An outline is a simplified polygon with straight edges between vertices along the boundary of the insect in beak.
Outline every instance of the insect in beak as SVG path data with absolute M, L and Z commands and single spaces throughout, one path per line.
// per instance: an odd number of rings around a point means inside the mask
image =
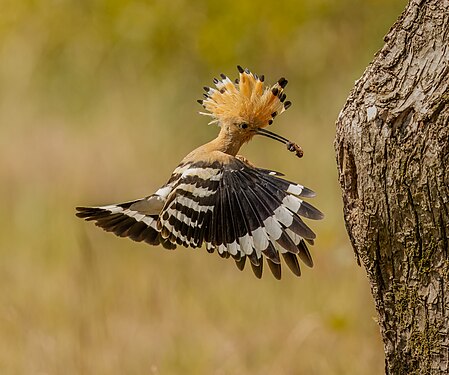
M 291 152 L 295 152 L 296 156 L 300 158 L 303 156 L 303 151 L 301 147 L 295 143 L 290 141 L 287 139 L 277 134 L 262 128 L 258 128 L 255 130 L 256 134 L 262 135 L 269 138 L 276 140 L 286 145 L 288 150 Z

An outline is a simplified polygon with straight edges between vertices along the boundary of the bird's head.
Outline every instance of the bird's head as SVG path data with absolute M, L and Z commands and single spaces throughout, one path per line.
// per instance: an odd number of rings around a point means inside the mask
M 264 77 L 252 73 L 247 69 L 237 66 L 239 77 L 233 82 L 225 75 L 221 73 L 221 79 L 214 79 L 215 88 L 209 87 L 204 87 L 206 99 L 197 101 L 208 111 L 199 113 L 212 117 L 210 124 L 217 124 L 234 138 L 244 143 L 249 141 L 256 134 L 262 135 L 284 143 L 290 151 L 296 151 L 297 156 L 302 157 L 302 151 L 299 146 L 280 136 L 263 128 L 272 124 L 275 117 L 282 113 L 291 106 L 291 102 L 286 100 L 284 89 L 288 82 L 285 78 L 281 78 L 271 87 L 264 85 Z

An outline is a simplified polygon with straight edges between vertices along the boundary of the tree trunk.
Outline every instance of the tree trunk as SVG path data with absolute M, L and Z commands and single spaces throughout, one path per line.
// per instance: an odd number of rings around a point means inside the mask
M 337 121 L 336 148 L 340 182 L 342 188 L 346 226 L 359 263 L 365 267 L 375 302 L 385 350 L 387 374 L 449 374 L 449 166 L 449 0 L 411 0 L 403 13 L 385 38 L 385 45 L 355 85 Z

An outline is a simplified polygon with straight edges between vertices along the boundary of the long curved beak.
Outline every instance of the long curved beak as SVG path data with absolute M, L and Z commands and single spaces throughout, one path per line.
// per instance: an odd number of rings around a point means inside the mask
M 288 150 L 292 152 L 295 152 L 296 156 L 300 158 L 303 156 L 303 151 L 301 147 L 295 143 L 277 134 L 262 128 L 257 128 L 255 132 L 259 135 L 262 135 L 280 142 L 286 145 Z

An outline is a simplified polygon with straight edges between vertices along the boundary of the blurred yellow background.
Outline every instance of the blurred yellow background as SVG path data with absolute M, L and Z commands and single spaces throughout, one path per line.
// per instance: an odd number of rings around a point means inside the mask
M 0 230 L 0 374 L 383 374 L 383 352 L 370 291 L 363 269 L 357 265 L 344 227 L 333 145 L 335 121 L 353 85 L 383 43 L 382 38 L 404 8 L 406 0 L 210 1 L 52 0 L 2 0 L 0 14 Z M 249 268 L 240 273 L 232 262 L 200 250 L 179 249 L 173 252 L 118 238 L 74 217 L 74 206 L 120 202 L 149 195 L 165 182 L 178 162 L 194 148 L 216 136 L 218 128 L 207 125 L 207 119 L 197 114 L 203 86 L 212 84 L 212 78 L 222 72 L 235 79 L 237 63 L 265 76 L 269 84 L 284 76 L 290 81 L 285 92 L 294 106 L 276 120 L 272 130 L 299 143 L 305 151 L 304 159 L 297 159 L 280 144 L 265 138 L 257 138 L 241 152 L 258 166 L 283 171 L 288 178 L 308 186 L 319 194 L 312 202 L 327 215 L 324 221 L 310 223 L 319 236 L 312 250 L 316 267 L 304 270 L 300 280 L 284 271 L 282 281 L 275 281 L 266 268 L 263 280 L 257 280 Z

